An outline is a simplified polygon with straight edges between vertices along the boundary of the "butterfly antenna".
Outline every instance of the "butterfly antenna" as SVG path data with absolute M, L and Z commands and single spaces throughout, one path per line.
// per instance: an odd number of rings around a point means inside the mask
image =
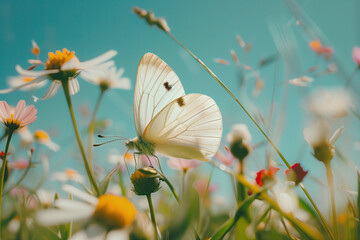
M 129 140 L 129 139 L 122 136 L 112 135 L 107 135 L 107 136 L 99 134 L 100 135 L 96 135 L 100 138 L 113 138 L 113 137 L 124 140 Z
M 94 147 L 96 147 L 106 144 L 117 141 L 123 140 L 125 139 L 119 138 L 118 139 L 114 139 L 106 142 L 97 144 L 93 144 Z

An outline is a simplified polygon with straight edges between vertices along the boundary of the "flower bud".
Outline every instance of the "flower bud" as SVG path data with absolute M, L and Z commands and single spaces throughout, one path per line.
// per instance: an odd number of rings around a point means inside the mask
M 230 143 L 230 151 L 234 157 L 235 157 L 241 161 L 246 158 L 246 156 L 250 153 L 251 149 L 250 143 L 251 141 L 251 136 L 249 131 L 246 125 L 242 124 L 237 124 L 232 127 L 232 128 L 231 132 L 227 135 L 227 139 Z
M 133 184 L 133 191 L 138 195 L 149 195 L 152 193 L 157 192 L 160 188 L 160 184 L 159 179 L 158 179 L 156 170 L 150 167 L 146 167 L 141 169 L 136 169 L 134 173 L 132 174 L 130 179 Z
M 275 177 L 276 173 L 281 169 L 276 167 L 270 166 L 269 169 L 263 169 L 258 172 L 257 171 L 256 177 L 256 181 L 257 185 L 262 186 L 271 184 L 275 182 Z
M 285 170 L 286 179 L 289 181 L 294 182 L 296 186 L 297 185 L 302 182 L 302 181 L 306 175 L 307 175 L 308 171 L 304 171 L 300 164 L 299 163 L 295 163 L 290 169 Z

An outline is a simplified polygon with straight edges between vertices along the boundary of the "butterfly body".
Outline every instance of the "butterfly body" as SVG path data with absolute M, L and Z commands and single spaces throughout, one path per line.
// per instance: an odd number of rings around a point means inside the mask
M 134 120 L 137 133 L 137 137 L 125 143 L 129 149 L 135 149 L 142 154 L 151 155 L 157 153 L 168 156 L 189 159 L 207 160 L 215 154 L 220 143 L 222 132 L 222 118 L 218 107 L 213 99 L 205 95 L 199 94 L 190 94 L 186 95 L 181 83 L 174 71 L 163 61 L 158 57 L 152 53 L 148 53 L 143 56 L 140 62 L 138 69 L 134 97 Z
M 136 149 L 139 153 L 144 154 L 148 156 L 151 156 L 155 154 L 154 148 L 155 146 L 153 143 L 142 140 L 144 139 L 140 136 L 137 137 L 126 142 L 126 145 L 129 150 Z

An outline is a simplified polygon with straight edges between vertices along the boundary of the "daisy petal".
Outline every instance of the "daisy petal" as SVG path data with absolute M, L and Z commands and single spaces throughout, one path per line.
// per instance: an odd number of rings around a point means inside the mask
M 22 88 L 28 86 L 32 84 L 39 83 L 45 80 L 47 76 L 41 76 L 37 78 L 36 78 L 30 82 L 24 83 L 26 84 L 18 85 L 18 86 L 6 89 L 4 89 L 0 90 L 0 94 L 4 94 L 12 92 Z
M 55 69 L 51 70 L 35 71 L 31 71 L 23 69 L 20 65 L 16 65 L 15 70 L 21 75 L 32 77 L 41 77 L 50 74 L 59 72 L 59 70 Z
M 60 149 L 60 146 L 59 145 L 55 143 L 50 140 L 49 140 L 45 143 L 43 144 L 45 145 L 50 149 L 56 152 Z
M 61 188 L 66 192 L 69 193 L 78 198 L 91 204 L 96 205 L 98 203 L 98 199 L 97 198 L 86 193 L 70 185 L 65 185 Z
M 72 78 L 74 79 L 70 79 L 69 82 L 69 91 L 70 95 L 72 95 L 76 94 L 79 90 L 80 89 L 78 81 L 76 78 Z
M 24 111 L 22 113 L 20 117 L 19 115 L 19 120 L 22 122 L 26 122 L 33 118 L 36 115 L 37 111 L 38 110 L 36 110 L 34 105 L 29 105 L 31 106 L 26 107 Z
M 81 65 L 88 67 L 92 67 L 96 65 L 100 64 L 110 59 L 116 55 L 118 53 L 114 50 L 111 50 L 91 60 L 86 61 L 81 63 Z
M 116 81 L 113 85 L 112 87 L 114 88 L 123 89 L 131 89 L 131 82 L 129 78 L 121 78 L 120 81 Z
M 19 118 L 22 114 L 26 106 L 26 104 L 24 100 L 20 100 L 17 104 L 14 112 L 14 119 L 16 119 L 20 120 Z
M 36 218 L 39 224 L 43 225 L 44 226 L 52 226 L 66 223 L 72 221 L 79 221 L 87 219 L 92 215 L 92 212 L 80 211 L 68 211 L 53 209 L 49 210 L 43 210 L 38 212 Z
M 337 139 L 341 136 L 344 131 L 344 126 L 341 126 L 341 127 L 337 129 L 333 135 L 331 137 L 329 141 L 330 144 L 334 144 Z
M 56 207 L 63 210 L 71 211 L 75 211 L 88 212 L 93 213 L 95 209 L 94 206 L 88 204 L 83 202 L 66 199 L 59 199 L 55 201 L 55 207 Z
M 35 96 L 33 96 L 34 100 L 34 102 L 37 102 L 39 100 L 44 100 L 52 97 L 56 94 L 58 89 L 61 85 L 61 81 L 57 80 L 54 80 L 49 87 L 47 91 L 43 97 L 39 98 Z

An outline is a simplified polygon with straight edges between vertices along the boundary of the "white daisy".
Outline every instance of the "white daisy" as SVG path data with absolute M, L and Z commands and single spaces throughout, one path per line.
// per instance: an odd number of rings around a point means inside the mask
M 60 149 L 59 145 L 51 141 L 50 136 L 43 130 L 36 130 L 34 133 L 34 139 L 39 143 L 46 146 L 50 149 L 56 152 L 57 151 Z
M 49 78 L 52 82 L 44 96 L 41 98 L 34 97 L 34 101 L 47 99 L 55 95 L 59 87 L 66 81 L 68 85 L 70 95 L 76 94 L 79 90 L 79 84 L 76 76 L 83 70 L 88 70 L 99 69 L 111 66 L 113 62 L 108 60 L 115 56 L 118 52 L 111 50 L 103 54 L 98 57 L 88 61 L 80 62 L 73 51 L 71 52 L 64 47 L 63 51 L 56 51 L 55 53 L 49 52 L 48 55 L 48 59 L 44 62 L 37 60 L 31 61 L 32 64 L 36 64 L 33 67 L 40 65 L 44 65 L 44 71 L 26 70 L 17 65 L 16 68 L 17 72 L 23 77 L 34 78 L 28 82 L 6 89 L 0 90 L 0 94 L 8 93 L 26 87 L 41 83 Z
M 55 199 L 55 192 L 51 191 L 49 191 L 42 189 L 40 189 L 36 191 L 36 192 L 38 199 L 42 206 L 44 206 L 46 208 L 50 207 L 53 203 Z
M 116 71 L 116 67 L 108 67 L 110 68 L 106 68 L 96 71 L 91 71 L 81 72 L 80 76 L 85 80 L 93 84 L 97 85 L 104 91 L 110 88 L 125 89 L 130 89 L 131 87 L 131 83 L 129 78 L 123 77 L 122 76 L 124 72 L 124 71 L 123 67 Z
M 36 77 L 20 76 L 14 76 L 7 78 L 7 83 L 11 88 L 15 88 L 21 86 L 34 80 L 35 78 Z M 21 90 L 27 91 L 37 89 L 42 87 L 46 85 L 46 82 L 44 81 L 40 82 L 39 82 L 29 85 L 28 85 L 20 89 Z
M 127 229 L 132 223 L 136 214 L 136 209 L 132 203 L 124 197 L 108 194 L 103 195 L 97 198 L 82 191 L 70 185 L 64 185 L 63 190 L 82 201 L 65 199 L 59 199 L 55 201 L 55 209 L 41 210 L 37 212 L 36 219 L 39 224 L 45 226 L 51 226 L 68 223 L 69 221 L 86 223 L 95 222 L 87 227 L 85 231 L 81 231 L 74 235 L 71 239 L 104 239 L 105 235 L 110 240 L 109 236 L 115 235 L 122 238 L 110 238 L 113 239 L 127 239 L 128 236 Z M 107 236 L 106 233 L 110 230 L 111 231 Z
M 70 168 L 69 168 L 62 172 L 57 172 L 53 173 L 51 179 L 54 180 L 58 180 L 62 182 L 71 181 L 73 181 L 78 182 L 83 184 L 85 182 L 85 178 L 81 175 L 75 170 Z

